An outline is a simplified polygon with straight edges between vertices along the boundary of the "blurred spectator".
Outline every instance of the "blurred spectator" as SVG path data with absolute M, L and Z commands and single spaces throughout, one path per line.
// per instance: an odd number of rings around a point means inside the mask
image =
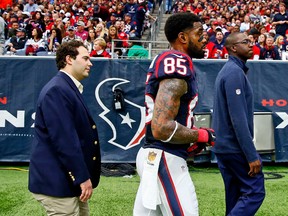
M 25 4 L 23 11 L 25 12 L 29 12 L 30 13 L 36 11 L 37 8 L 38 10 L 38 5 L 34 3 L 34 0 L 28 0 L 28 2 L 29 3 Z
M 116 17 L 117 20 L 119 20 L 123 19 L 125 13 L 124 12 L 124 6 L 123 2 L 118 2 L 116 5 L 116 9 L 114 13 Z
M 126 13 L 124 16 L 124 20 L 125 24 L 124 29 L 124 33 L 125 33 L 131 37 L 134 37 L 136 34 L 136 28 L 137 30 L 136 22 L 134 21 L 132 21 L 132 17 L 130 13 Z M 129 0 L 131 1 L 133 0 Z
M 105 5 L 96 4 L 94 7 L 93 12 L 93 17 L 97 17 L 102 19 L 104 21 L 108 21 L 109 17 L 109 8 Z
M 249 36 L 248 34 L 248 38 L 253 46 L 252 48 L 253 50 L 253 56 L 249 59 L 254 60 L 259 60 L 260 54 L 260 48 L 256 45 L 256 41 L 255 38 L 253 34 L 254 33 L 250 31 Z
M 36 55 L 37 52 L 45 51 L 45 42 L 42 38 L 42 36 L 43 34 L 41 29 L 37 27 L 32 30 L 32 38 L 28 39 L 25 45 L 26 53 L 26 55 Z
M 268 32 L 265 26 L 260 26 L 259 29 L 260 34 L 267 34 Z
M 112 51 L 112 40 L 120 40 L 118 41 L 114 41 L 114 52 L 117 56 L 121 56 L 122 55 L 122 51 L 121 49 L 123 46 L 123 42 L 118 36 L 118 28 L 117 30 L 116 26 L 111 25 L 108 31 L 108 35 L 104 38 L 107 44 L 106 49 L 110 54 Z M 123 34 L 125 34 L 124 32 Z
M 235 27 L 233 27 L 231 22 L 230 21 L 225 23 L 227 24 L 225 25 L 226 27 L 226 32 L 224 34 L 224 38 L 227 38 L 229 34 L 231 34 L 232 31 L 233 33 L 233 28 Z
M 260 36 L 258 38 L 258 43 L 255 44 L 260 48 L 260 49 L 265 47 L 266 37 L 267 39 L 267 34 L 260 34 Z
M 25 18 L 28 18 L 24 15 L 23 17 L 23 15 L 22 11 L 18 10 L 20 11 L 17 11 L 16 15 L 18 18 L 18 22 L 20 27 L 24 27 L 24 22 L 25 22 L 24 16 Z
M 97 38 L 102 37 L 100 38 L 105 38 L 107 34 L 106 33 L 104 24 L 102 22 L 98 24 L 97 23 L 95 30 L 95 37 Z
M 44 33 L 46 30 L 44 21 L 44 17 L 40 11 L 35 11 L 37 12 L 33 13 L 32 18 L 33 21 L 34 19 L 34 24 L 40 28 L 41 28 Z
M 275 39 L 276 37 L 276 33 L 275 29 L 271 29 L 268 34 Z
M 281 60 L 280 57 L 277 47 L 273 45 L 274 43 L 274 39 L 271 35 L 267 36 L 264 48 L 261 48 L 260 53 L 260 59 L 265 60 Z
M 9 38 L 15 36 L 16 36 L 17 30 L 19 27 L 18 21 L 13 21 L 11 24 L 11 26 L 8 31 L 8 36 Z
M 98 24 L 103 21 L 101 20 L 103 19 L 96 17 L 92 17 L 88 20 L 87 25 L 88 30 L 92 29 L 96 30 L 95 29 L 97 25 Z
M 148 51 L 143 47 L 141 42 L 139 40 L 141 39 L 137 37 L 132 37 L 130 38 L 129 39 L 129 48 L 128 53 L 127 55 L 129 59 L 134 59 L 132 58 L 141 59 L 147 59 L 148 57 Z
M 284 39 L 285 38 L 281 35 L 279 35 L 276 39 L 274 43 L 275 47 L 279 50 L 278 51 L 279 54 L 281 60 L 282 58 L 282 52 L 285 51 L 283 52 L 287 51 L 283 49 Z
M 250 12 L 249 19 L 252 20 L 250 21 L 254 23 L 258 21 L 259 22 L 261 21 L 261 17 L 260 13 L 259 8 L 255 8 L 257 7 L 253 8 Z
M 49 30 L 47 31 L 50 31 L 51 30 L 53 26 L 53 22 L 51 22 L 51 14 L 47 13 L 44 15 L 43 21 L 44 19 L 45 31 Z
M 260 33 L 256 28 L 252 28 L 252 30 L 251 28 L 248 34 L 248 35 L 252 35 L 254 39 L 253 41 L 255 44 L 257 40 L 258 42 L 258 40 Z
M 216 39 L 215 41 L 211 41 L 207 44 L 206 48 L 207 46 L 208 55 L 207 55 L 209 59 L 227 59 L 228 57 L 228 53 L 226 48 L 224 45 L 225 41 L 224 40 L 224 36 L 221 30 L 222 29 L 217 29 L 216 32 Z
M 172 12 L 172 0 L 166 0 L 165 3 L 165 10 L 166 12 L 164 13 L 169 14 Z
M 24 51 L 25 49 L 25 45 L 27 41 L 26 32 L 27 31 L 23 28 L 19 28 L 18 30 L 17 28 L 17 32 L 16 36 L 11 37 L 7 42 L 6 49 L 6 51 L 14 53 Z
M 134 0 L 126 0 L 129 1 L 125 4 L 124 9 L 124 14 L 130 14 L 131 20 L 133 20 L 138 7 L 138 5 L 135 1 L 134 3 Z
M 78 21 L 77 24 L 77 30 L 75 34 L 81 38 L 82 38 L 83 41 L 87 39 L 88 35 L 88 33 L 85 29 L 85 23 L 82 21 Z
M 274 26 L 275 24 L 276 28 L 276 33 L 277 37 L 279 35 L 285 36 L 285 33 L 288 28 L 288 13 L 286 11 L 286 7 L 284 3 L 280 3 L 279 6 L 279 13 L 275 14 L 272 24 Z
M 56 52 L 58 48 L 62 42 L 62 34 L 60 29 L 58 28 L 55 28 L 51 29 L 51 34 L 48 41 L 48 51 L 52 51 L 53 53 L 57 53 Z
M 72 26 L 71 25 L 68 29 L 68 35 L 62 39 L 62 43 L 67 42 L 72 40 L 76 40 L 83 41 L 82 38 L 76 35 L 76 29 Z
M 221 28 L 222 30 L 221 23 L 217 22 L 218 21 L 214 21 L 211 23 L 211 27 L 208 29 L 207 30 L 208 36 L 209 34 L 209 38 L 210 42 L 212 40 L 214 40 L 216 33 L 216 28 Z
M 147 10 L 146 1 L 144 0 L 138 0 L 139 4 L 139 5 L 137 9 L 134 18 L 135 23 L 136 21 L 136 28 L 135 35 L 139 38 L 141 38 L 144 30 L 144 22 L 146 18 L 146 17 L 151 19 L 155 21 L 156 19 L 150 15 L 149 11 Z
M 84 44 L 87 48 L 89 53 L 91 53 L 91 51 L 93 50 L 94 42 L 95 38 L 96 40 L 96 34 L 94 29 L 90 29 L 88 33 L 88 37 L 87 38 L 84 42 Z
M 5 37 L 5 21 L 0 15 L 0 56 L 3 55 L 4 51 Z
M 108 28 L 108 30 L 111 25 L 115 25 L 115 24 L 117 20 L 117 15 L 114 13 L 112 13 L 110 17 L 110 19 L 106 24 L 106 28 Z
M 105 50 L 106 48 L 106 43 L 104 39 L 102 38 L 98 38 L 94 40 L 94 46 L 92 52 L 90 54 L 91 57 L 100 57 L 111 58 L 110 54 Z
M 244 17 L 244 21 L 241 23 L 240 28 L 240 32 L 245 32 L 249 30 L 250 28 L 250 19 L 248 15 L 247 15 L 245 16 Z
M 240 25 L 236 24 L 231 31 L 231 33 L 236 32 L 240 32 Z
M 283 46 L 282 50 L 288 53 L 288 30 L 286 30 L 285 35 L 283 42 L 282 48 Z

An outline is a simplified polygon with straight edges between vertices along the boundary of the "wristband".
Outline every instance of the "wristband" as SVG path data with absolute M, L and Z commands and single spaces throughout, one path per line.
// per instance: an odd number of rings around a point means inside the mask
M 164 140 L 160 140 L 163 142 L 170 142 L 172 138 L 176 132 L 178 128 L 178 123 L 179 122 L 175 121 L 176 125 L 174 131 L 173 132 L 168 139 Z
M 202 142 L 207 143 L 209 140 L 209 136 L 207 131 L 203 129 L 198 129 L 198 138 L 197 142 Z

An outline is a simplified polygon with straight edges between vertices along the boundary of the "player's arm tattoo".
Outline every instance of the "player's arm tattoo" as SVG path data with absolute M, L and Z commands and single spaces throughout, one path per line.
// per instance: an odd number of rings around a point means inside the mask
M 174 78 L 175 79 L 166 79 L 161 81 L 159 87 L 154 107 L 152 122 L 151 126 L 153 135 L 156 139 L 165 140 L 172 134 L 175 127 L 175 123 L 174 121 L 178 113 L 180 105 L 180 99 L 187 91 L 187 85 L 186 81 L 182 79 L 178 79 Z M 170 142 L 171 143 L 177 143 L 181 144 L 184 143 L 188 143 L 196 141 L 198 137 L 198 133 L 186 127 L 179 124 L 179 127 Z

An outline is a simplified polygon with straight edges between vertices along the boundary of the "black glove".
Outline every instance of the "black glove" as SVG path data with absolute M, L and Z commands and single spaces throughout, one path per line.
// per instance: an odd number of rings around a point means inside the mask
M 197 143 L 193 143 L 190 147 L 188 147 L 187 151 L 189 155 L 189 156 L 193 156 L 199 154 L 205 149 L 206 149 L 206 143 L 200 142 L 195 142 Z

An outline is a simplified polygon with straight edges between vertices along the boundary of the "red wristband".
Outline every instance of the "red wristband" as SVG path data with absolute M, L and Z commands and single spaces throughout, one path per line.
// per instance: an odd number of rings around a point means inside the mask
M 207 143 L 209 139 L 209 136 L 207 131 L 203 129 L 198 129 L 198 138 L 197 142 L 202 142 Z

